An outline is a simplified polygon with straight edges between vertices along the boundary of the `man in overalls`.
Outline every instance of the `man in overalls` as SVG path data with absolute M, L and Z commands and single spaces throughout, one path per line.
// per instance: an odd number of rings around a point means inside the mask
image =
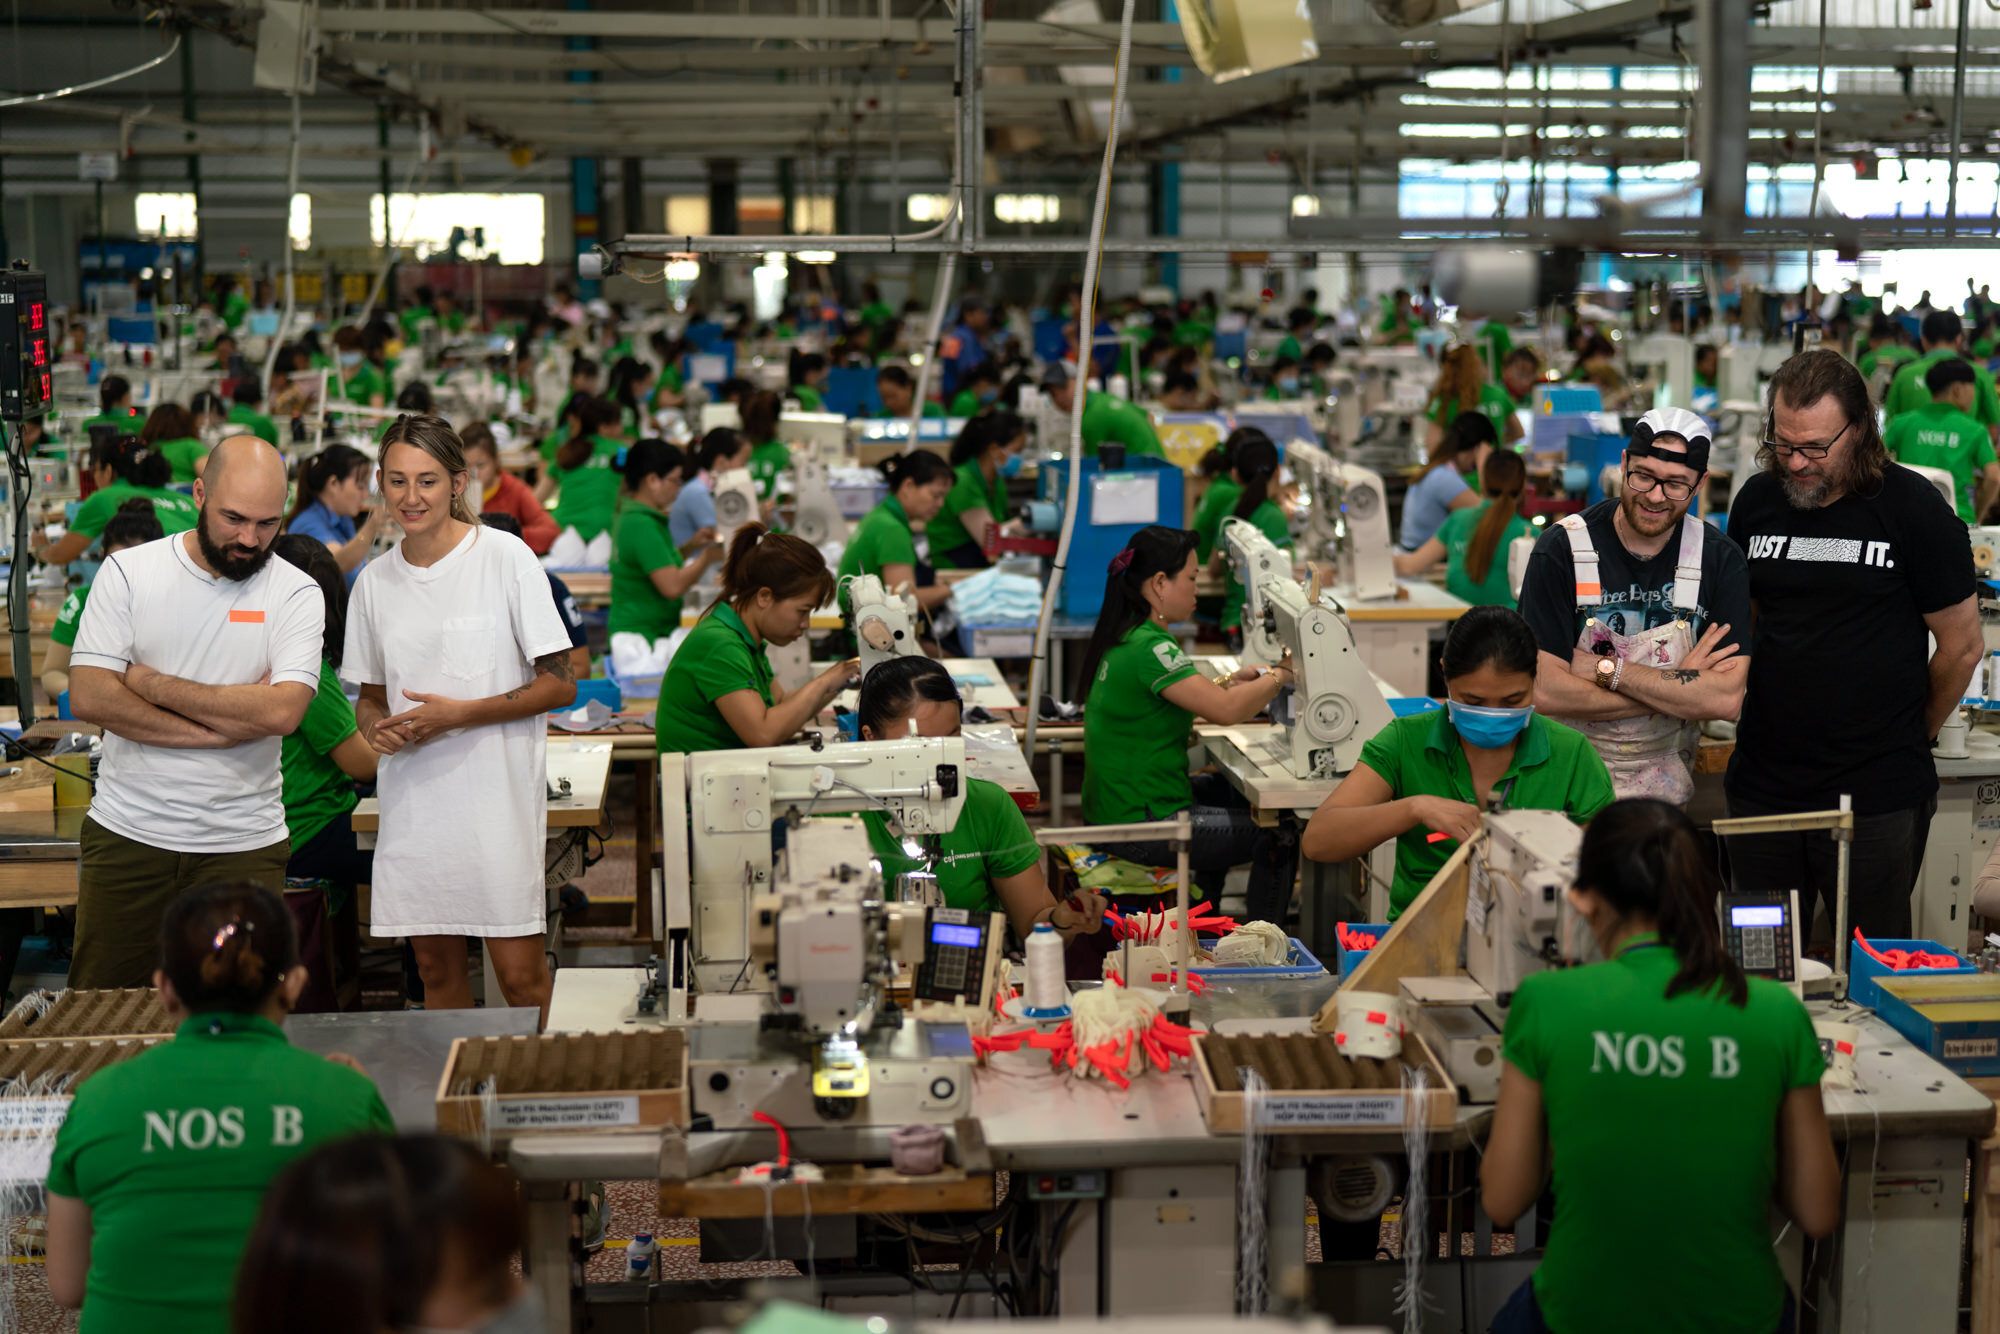
M 1744 553 L 1718 529 L 1688 512 L 1705 482 L 1711 438 L 1704 419 L 1684 409 L 1661 408 L 1642 416 L 1621 459 L 1622 494 L 1561 520 L 1539 539 L 1527 568 L 1518 607 L 1535 632 L 1541 649 L 1535 699 L 1539 711 L 1584 731 L 1605 761 L 1618 797 L 1654 797 L 1684 806 L 1693 793 L 1692 767 L 1701 720 L 1737 718 L 1748 674 L 1749 586 Z

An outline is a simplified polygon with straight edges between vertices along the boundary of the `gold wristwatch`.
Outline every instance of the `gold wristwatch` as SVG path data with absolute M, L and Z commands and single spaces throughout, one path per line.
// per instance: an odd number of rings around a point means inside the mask
M 1617 674 L 1617 664 L 1614 659 L 1607 657 L 1599 660 L 1595 669 L 1594 680 L 1598 686 L 1608 691 L 1613 690 L 1615 678 Z

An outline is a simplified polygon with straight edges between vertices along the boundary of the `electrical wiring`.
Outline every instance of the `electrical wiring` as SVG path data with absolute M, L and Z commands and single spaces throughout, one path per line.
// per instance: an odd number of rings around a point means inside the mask
M 174 56 L 180 48 L 185 34 L 176 32 L 172 43 L 167 50 L 157 57 L 127 70 L 91 81 L 33 94 L 16 94 L 0 97 L 0 109 L 49 101 L 107 86 L 153 69 Z

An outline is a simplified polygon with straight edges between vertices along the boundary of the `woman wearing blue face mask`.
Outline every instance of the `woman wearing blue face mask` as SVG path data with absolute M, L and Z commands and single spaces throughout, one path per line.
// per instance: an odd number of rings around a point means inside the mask
M 1007 481 L 1020 473 L 1027 426 L 1018 415 L 1003 408 L 980 412 L 966 423 L 953 445 L 950 458 L 956 477 L 941 510 L 927 525 L 933 567 L 941 569 L 984 568 L 990 564 L 984 549 L 990 526 L 1008 522 Z
M 1310 860 L 1339 863 L 1364 856 L 1388 838 L 1398 843 L 1389 917 L 1394 921 L 1464 841 L 1477 832 L 1481 810 L 1494 795 L 1505 809 L 1561 810 L 1582 824 L 1615 799 L 1604 761 L 1580 732 L 1537 716 L 1533 706 L 1537 645 L 1528 623 L 1510 607 L 1475 606 L 1451 626 L 1440 661 L 1448 695 L 1447 708 L 1395 719 L 1365 745 L 1359 763 L 1314 814 L 1302 836 L 1301 849 Z

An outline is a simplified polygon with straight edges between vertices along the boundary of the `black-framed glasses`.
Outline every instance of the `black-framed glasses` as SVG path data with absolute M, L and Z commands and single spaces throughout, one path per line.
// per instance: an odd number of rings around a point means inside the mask
M 1695 483 L 1666 480 L 1638 470 L 1628 470 L 1624 475 L 1626 485 L 1633 491 L 1640 494 L 1647 494 L 1657 489 L 1670 501 L 1678 502 L 1686 500 L 1694 493 Z
M 1761 442 L 1763 448 L 1769 451 L 1777 458 L 1784 459 L 1796 454 L 1808 460 L 1817 461 L 1825 458 L 1853 424 L 1851 419 L 1832 440 L 1823 445 L 1783 445 L 1777 440 L 1774 432 L 1765 436 Z

